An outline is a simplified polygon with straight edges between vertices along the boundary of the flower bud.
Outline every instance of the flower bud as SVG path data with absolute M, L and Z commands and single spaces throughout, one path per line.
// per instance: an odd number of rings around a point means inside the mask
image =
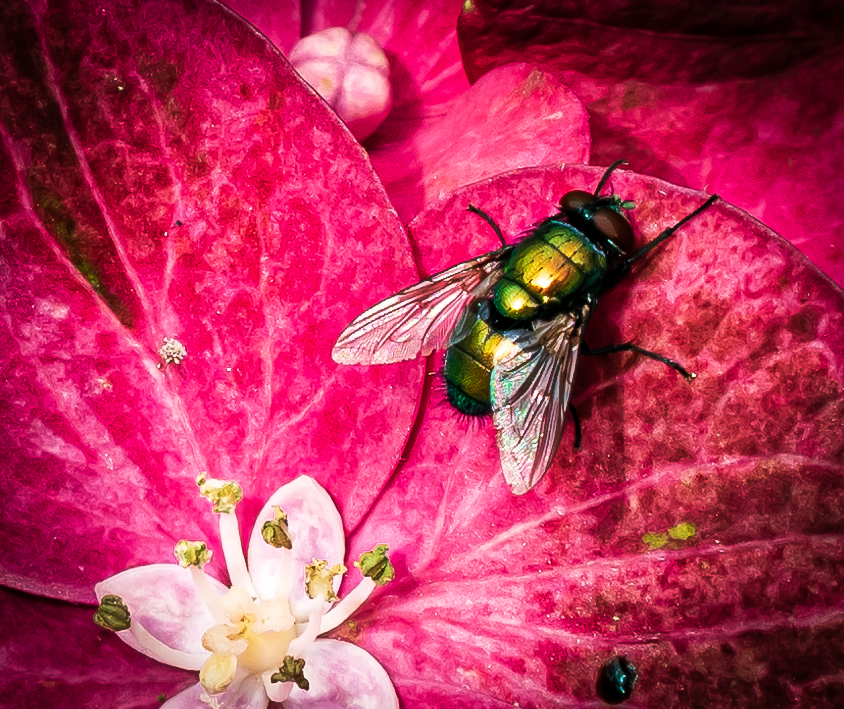
M 382 49 L 372 37 L 362 32 L 352 33 L 343 27 L 335 27 L 304 37 L 291 50 L 288 59 L 296 70 L 326 101 L 346 124 L 358 140 L 363 141 L 372 134 L 388 115 L 392 105 L 392 94 L 389 71 L 389 63 Z

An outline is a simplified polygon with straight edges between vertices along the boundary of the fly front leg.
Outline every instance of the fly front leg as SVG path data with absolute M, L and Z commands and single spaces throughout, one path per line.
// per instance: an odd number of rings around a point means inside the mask
M 718 195 L 712 195 L 703 203 L 672 226 L 667 228 L 656 237 L 639 250 L 619 263 L 605 276 L 601 289 L 602 293 L 611 290 L 628 272 L 632 263 L 640 259 L 652 250 L 676 234 L 679 229 L 703 212 L 720 199 Z
M 667 228 L 642 248 L 627 259 L 626 259 L 622 266 L 627 267 L 631 263 L 641 258 L 654 248 L 673 236 L 680 228 L 710 207 L 713 204 L 720 199 L 717 194 L 711 196 L 702 204 L 684 217 L 672 226 Z
M 602 355 L 620 352 L 634 352 L 660 362 L 673 369 L 690 381 L 696 377 L 696 374 L 690 372 L 673 360 L 657 353 L 642 348 L 630 342 L 594 349 L 589 348 L 585 341 L 581 345 L 581 352 L 585 355 Z

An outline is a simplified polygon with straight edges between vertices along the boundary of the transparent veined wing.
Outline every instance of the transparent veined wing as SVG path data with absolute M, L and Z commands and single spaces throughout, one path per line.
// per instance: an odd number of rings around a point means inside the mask
M 539 323 L 535 329 L 514 333 L 513 348 L 496 363 L 491 374 L 491 390 L 493 417 L 503 474 L 515 494 L 523 494 L 534 487 L 545 474 L 559 447 L 565 426 L 565 418 L 584 328 L 592 308 L 591 302 L 576 311 L 562 313 L 551 321 Z
M 380 302 L 355 319 L 340 335 L 332 350 L 332 357 L 338 364 L 385 364 L 413 358 L 421 352 L 425 356 L 460 339 L 460 334 L 471 326 L 472 312 L 466 310 L 487 296 L 500 277 L 503 261 L 512 247 L 506 247 L 456 265 L 416 284 Z

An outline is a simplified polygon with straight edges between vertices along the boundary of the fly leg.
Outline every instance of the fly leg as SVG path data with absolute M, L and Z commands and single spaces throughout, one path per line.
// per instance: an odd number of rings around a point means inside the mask
M 707 209 L 713 204 L 720 199 L 718 195 L 714 194 L 708 198 L 705 202 L 672 226 L 667 228 L 655 238 L 649 242 L 641 249 L 627 259 L 624 264 L 629 264 L 637 260 L 654 248 L 675 234 L 676 231 L 698 215 Z
M 605 292 L 609 290 L 626 275 L 632 263 L 640 259 L 656 247 L 674 235 L 681 228 L 721 198 L 717 195 L 712 195 L 702 204 L 675 224 L 665 230 L 639 250 L 616 266 L 605 278 L 600 292 Z
M 479 216 L 487 222 L 492 228 L 501 242 L 503 247 L 508 245 L 504 238 L 500 228 L 492 217 L 482 210 L 473 206 L 470 203 L 466 210 Z
M 654 352 L 647 350 L 636 345 L 631 342 L 595 349 L 590 349 L 586 343 L 582 341 L 581 346 L 581 352 L 586 355 L 601 355 L 619 352 L 634 352 L 658 361 L 675 370 L 685 378 L 690 381 L 696 377 L 696 374 L 690 372 L 673 360 Z
M 569 401 L 568 408 L 575 428 L 574 437 L 574 450 L 578 452 L 581 448 L 582 438 L 582 428 L 580 418 L 574 406 Z

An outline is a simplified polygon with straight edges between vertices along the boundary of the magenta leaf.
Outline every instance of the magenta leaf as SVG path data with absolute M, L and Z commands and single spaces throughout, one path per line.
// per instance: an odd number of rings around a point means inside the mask
M 302 473 L 316 478 L 333 494 L 350 529 L 358 523 L 400 457 L 416 409 L 421 370 L 418 362 L 390 369 L 335 367 L 329 350 L 340 329 L 379 295 L 386 295 L 415 278 L 404 233 L 360 146 L 270 46 L 228 11 L 213 3 L 138 2 L 5 4 L 0 18 L 2 167 L 6 176 L 0 198 L 4 372 L 2 387 L 6 498 L 0 518 L 4 537 L 0 573 L 7 585 L 78 600 L 91 600 L 93 583 L 128 566 L 168 559 L 178 538 L 212 538 L 208 506 L 197 497 L 194 480 L 199 472 L 239 480 L 247 492 L 249 518 L 273 489 Z M 163 362 L 159 350 L 166 338 L 176 338 L 188 351 L 181 364 Z M 398 395 L 388 409 L 382 402 L 385 389 Z
M 839 166 L 844 150 L 841 91 L 830 91 L 830 79 L 844 71 L 841 10 L 821 3 L 743 6 L 689 3 L 581 3 L 560 8 L 557 3 L 501 3 L 480 1 L 460 16 L 459 35 L 465 70 L 471 82 L 496 67 L 512 62 L 528 62 L 554 75 L 581 98 L 589 110 L 592 132 L 592 163 L 605 165 L 622 156 L 630 160 L 632 169 L 678 183 L 713 191 L 748 211 L 795 244 L 840 284 L 844 283 L 844 218 L 838 204 L 844 184 Z
M 679 360 L 699 375 L 691 384 L 660 363 L 625 354 L 583 359 L 573 397 L 584 423 L 584 449 L 576 454 L 568 431 L 555 463 L 535 491 L 516 499 L 501 478 L 491 425 L 463 420 L 431 391 L 411 456 L 350 541 L 351 556 L 388 538 L 398 579 L 338 634 L 363 646 L 384 663 L 405 703 L 422 706 L 491 707 L 597 706 L 595 680 L 600 666 L 615 655 L 627 655 L 641 671 L 633 706 L 819 706 L 840 691 L 844 530 L 842 362 L 844 358 L 844 295 L 789 245 L 735 207 L 720 202 L 694 220 L 602 300 L 587 334 L 593 348 L 629 340 Z M 496 246 L 489 225 L 463 210 L 468 202 L 485 208 L 511 237 L 552 212 L 561 194 L 572 188 L 595 188 L 600 169 L 551 167 L 519 171 L 461 190 L 421 215 L 410 226 L 430 272 Z M 632 216 L 642 244 L 703 202 L 706 195 L 621 171 L 613 176 L 612 191 L 637 203 Z

